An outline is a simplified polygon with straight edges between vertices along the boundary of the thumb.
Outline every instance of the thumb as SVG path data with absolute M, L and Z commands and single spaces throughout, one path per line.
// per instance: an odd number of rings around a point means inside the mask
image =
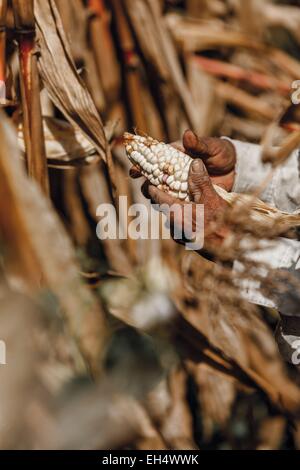
M 189 192 L 192 199 L 195 203 L 200 203 L 205 202 L 206 199 L 213 197 L 216 195 L 211 179 L 209 176 L 205 166 L 202 160 L 198 159 L 193 161 L 191 167 L 190 167 L 188 183 L 189 185 Z
M 191 130 L 186 130 L 183 136 L 183 145 L 187 153 L 189 153 L 192 157 L 196 157 L 209 156 L 210 152 L 209 153 L 209 148 L 205 140 L 200 138 Z

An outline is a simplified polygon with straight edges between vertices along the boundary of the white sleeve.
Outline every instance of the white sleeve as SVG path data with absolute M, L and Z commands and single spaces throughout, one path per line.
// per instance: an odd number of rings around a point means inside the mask
M 259 305 L 276 308 L 281 313 L 281 319 L 276 332 L 276 338 L 280 351 L 286 360 L 297 365 L 300 363 L 300 286 L 300 262 L 300 241 L 279 238 L 271 244 L 267 241 L 261 241 L 261 249 L 249 253 L 249 258 L 262 264 L 266 268 L 260 268 L 259 274 L 265 278 L 272 269 L 272 275 L 277 280 L 283 272 L 288 274 L 292 280 L 284 282 L 284 290 L 279 287 L 283 283 L 278 280 L 278 287 L 275 292 L 267 292 L 267 285 L 263 285 L 250 279 L 237 280 L 243 297 L 250 302 Z M 236 150 L 237 158 L 235 181 L 233 191 L 239 193 L 252 193 L 266 181 L 263 191 L 260 193 L 260 197 L 264 202 L 281 210 L 291 213 L 300 211 L 300 151 L 294 151 L 288 159 L 274 171 L 269 164 L 263 164 L 261 160 L 261 146 L 228 139 L 232 142 Z M 234 269 L 238 278 L 244 268 L 240 262 L 234 262 Z
M 272 177 L 268 182 L 260 196 L 263 201 L 283 211 L 290 212 L 295 212 L 300 210 L 300 151 L 293 152 L 289 158 L 273 172 Z M 261 160 L 261 146 L 228 139 L 232 142 L 236 150 L 237 158 L 235 182 L 233 188 L 233 192 L 242 193 L 250 193 L 255 191 L 266 179 L 270 174 L 272 170 L 270 164 L 263 164 Z
M 261 277 L 274 276 L 276 291 L 267 291 L 268 283 L 264 285 L 249 279 L 239 279 L 244 270 L 243 265 L 239 262 L 234 262 L 234 268 L 237 278 L 237 284 L 240 289 L 242 297 L 249 302 L 267 307 L 276 308 L 280 313 L 282 319 L 278 326 L 276 333 L 276 339 L 281 353 L 285 360 L 296 365 L 300 364 L 300 250 L 300 241 L 279 238 L 271 244 L 265 240 L 261 242 L 261 249 L 250 252 L 247 256 L 249 260 L 253 260 L 264 266 L 257 271 Z M 284 277 L 280 277 L 283 273 Z

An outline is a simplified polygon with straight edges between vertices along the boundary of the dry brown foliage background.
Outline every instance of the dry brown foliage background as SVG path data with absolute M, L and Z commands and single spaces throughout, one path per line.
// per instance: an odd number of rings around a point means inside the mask
M 0 448 L 52 449 L 300 449 L 299 401 L 300 397 L 298 370 L 284 363 L 273 339 L 279 312 L 256 307 L 242 300 L 236 285 L 237 276 L 227 267 L 234 258 L 244 262 L 247 269 L 239 278 L 253 273 L 253 279 L 260 280 L 260 271 L 247 258 L 241 242 L 246 236 L 253 251 L 261 238 L 273 240 L 282 232 L 279 226 L 249 227 L 246 207 L 233 210 L 230 219 L 236 236 L 222 253 L 215 251 L 215 264 L 167 240 L 97 240 L 96 231 L 98 205 L 113 202 L 118 209 L 118 195 L 126 195 L 130 202 L 142 202 L 140 183 L 130 179 L 122 141 L 122 132 L 133 129 L 167 142 L 178 140 L 186 128 L 192 128 L 200 135 L 224 135 L 254 143 L 263 142 L 263 158 L 275 166 L 283 162 L 300 141 L 299 108 L 290 104 L 291 83 L 300 78 L 300 9 L 297 1 L 213 0 L 160 1 L 156 0 L 34 0 L 0 1 L 0 79 L 6 80 L 7 94 L 2 104 L 0 127 L 0 294 L 1 300 L 0 337 L 7 345 L 7 366 L 0 366 Z M 274 272 L 263 283 L 265 291 L 274 287 Z

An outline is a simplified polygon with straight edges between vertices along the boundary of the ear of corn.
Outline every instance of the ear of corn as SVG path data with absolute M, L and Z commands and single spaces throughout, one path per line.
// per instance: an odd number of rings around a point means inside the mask
M 125 133 L 124 136 L 127 154 L 132 163 L 140 169 L 142 174 L 154 185 L 160 189 L 169 193 L 173 196 L 182 200 L 189 200 L 188 189 L 188 173 L 192 160 L 189 156 L 184 154 L 171 146 L 157 141 L 149 137 L 144 137 Z
M 124 133 L 124 142 L 127 155 L 134 166 L 138 168 L 141 172 L 153 185 L 166 192 L 182 201 L 190 201 L 191 199 L 188 188 L 188 180 L 190 167 L 193 160 L 192 158 L 168 144 L 162 143 L 148 136 L 142 136 Z M 250 219 L 256 222 L 271 224 L 277 223 L 279 228 L 287 230 L 300 225 L 300 214 L 290 214 L 281 211 L 266 204 L 254 196 L 243 194 L 230 193 L 219 186 L 213 185 L 216 192 L 231 206 L 235 205 L 249 214 Z

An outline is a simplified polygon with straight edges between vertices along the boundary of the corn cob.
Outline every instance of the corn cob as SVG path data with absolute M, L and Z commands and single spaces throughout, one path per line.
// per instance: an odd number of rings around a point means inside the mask
M 188 188 L 188 182 L 189 170 L 193 159 L 170 145 L 160 142 L 148 136 L 142 136 L 124 133 L 124 142 L 127 155 L 132 164 L 140 170 L 143 175 L 155 186 L 182 201 L 191 201 Z M 269 206 L 254 196 L 243 194 L 230 193 L 219 186 L 213 185 L 216 192 L 231 206 L 235 205 L 246 211 L 252 221 L 264 224 L 276 225 L 280 231 L 290 229 L 300 225 L 300 214 L 290 214 Z

